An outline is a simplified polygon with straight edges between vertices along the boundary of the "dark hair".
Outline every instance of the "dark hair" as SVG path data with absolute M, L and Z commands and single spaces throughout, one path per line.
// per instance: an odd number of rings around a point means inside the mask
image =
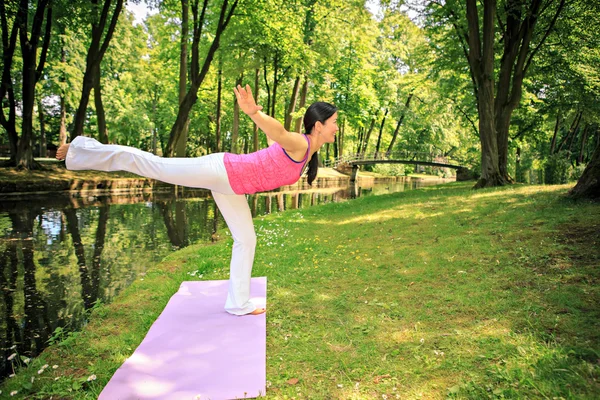
M 318 121 L 324 124 L 326 120 L 330 118 L 337 110 L 337 107 L 327 102 L 317 102 L 310 105 L 306 111 L 303 118 L 304 128 L 307 135 L 311 134 L 314 126 Z M 317 175 L 319 162 L 318 159 L 318 152 L 315 152 L 308 163 L 308 173 L 307 171 L 309 185 L 311 185 Z

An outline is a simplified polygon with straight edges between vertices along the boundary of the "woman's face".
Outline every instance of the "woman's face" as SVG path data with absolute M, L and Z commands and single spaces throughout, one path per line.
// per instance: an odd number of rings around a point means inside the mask
M 335 143 L 335 135 L 339 129 L 337 123 L 338 114 L 336 111 L 331 117 L 327 119 L 323 125 L 321 130 L 321 134 L 323 137 L 325 143 Z

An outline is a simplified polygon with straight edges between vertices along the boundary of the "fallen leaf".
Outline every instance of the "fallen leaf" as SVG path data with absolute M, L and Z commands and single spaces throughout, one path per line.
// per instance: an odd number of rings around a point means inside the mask
M 380 383 L 381 380 L 386 378 L 390 378 L 392 376 L 388 374 L 386 374 L 384 375 L 376 376 L 374 379 L 374 383 L 376 384 Z
M 300 381 L 296 378 L 292 378 L 288 380 L 287 383 L 291 385 L 295 385 Z

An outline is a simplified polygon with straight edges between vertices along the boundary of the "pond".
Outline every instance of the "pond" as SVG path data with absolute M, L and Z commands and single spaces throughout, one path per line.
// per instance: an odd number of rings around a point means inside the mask
M 57 331 L 77 331 L 85 324 L 87 315 L 96 302 L 108 303 L 136 279 L 171 252 L 194 243 L 211 241 L 218 230 L 225 226 L 208 191 L 199 190 L 178 192 L 172 190 L 122 195 L 109 193 L 79 196 L 55 194 L 0 198 L 0 286 L 2 293 L 0 300 L 0 380 L 13 373 L 13 366 L 21 364 L 23 359 L 34 357 L 42 351 Z M 314 189 L 283 188 L 279 191 L 247 196 L 254 217 L 293 208 L 301 208 L 363 196 L 402 191 L 445 182 L 441 180 L 407 180 L 365 186 L 349 187 L 322 187 Z

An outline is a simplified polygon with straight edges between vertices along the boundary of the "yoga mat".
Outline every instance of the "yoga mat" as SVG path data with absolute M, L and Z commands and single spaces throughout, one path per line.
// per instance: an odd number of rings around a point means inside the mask
M 266 314 L 242 316 L 227 314 L 223 309 L 227 294 L 228 280 L 218 281 L 197 281 L 183 282 L 178 292 L 172 297 L 139 346 L 116 372 L 99 396 L 99 400 L 115 400 L 138 399 L 216 400 L 253 398 L 266 395 Z M 259 308 L 266 306 L 266 276 L 251 280 L 251 298 Z

